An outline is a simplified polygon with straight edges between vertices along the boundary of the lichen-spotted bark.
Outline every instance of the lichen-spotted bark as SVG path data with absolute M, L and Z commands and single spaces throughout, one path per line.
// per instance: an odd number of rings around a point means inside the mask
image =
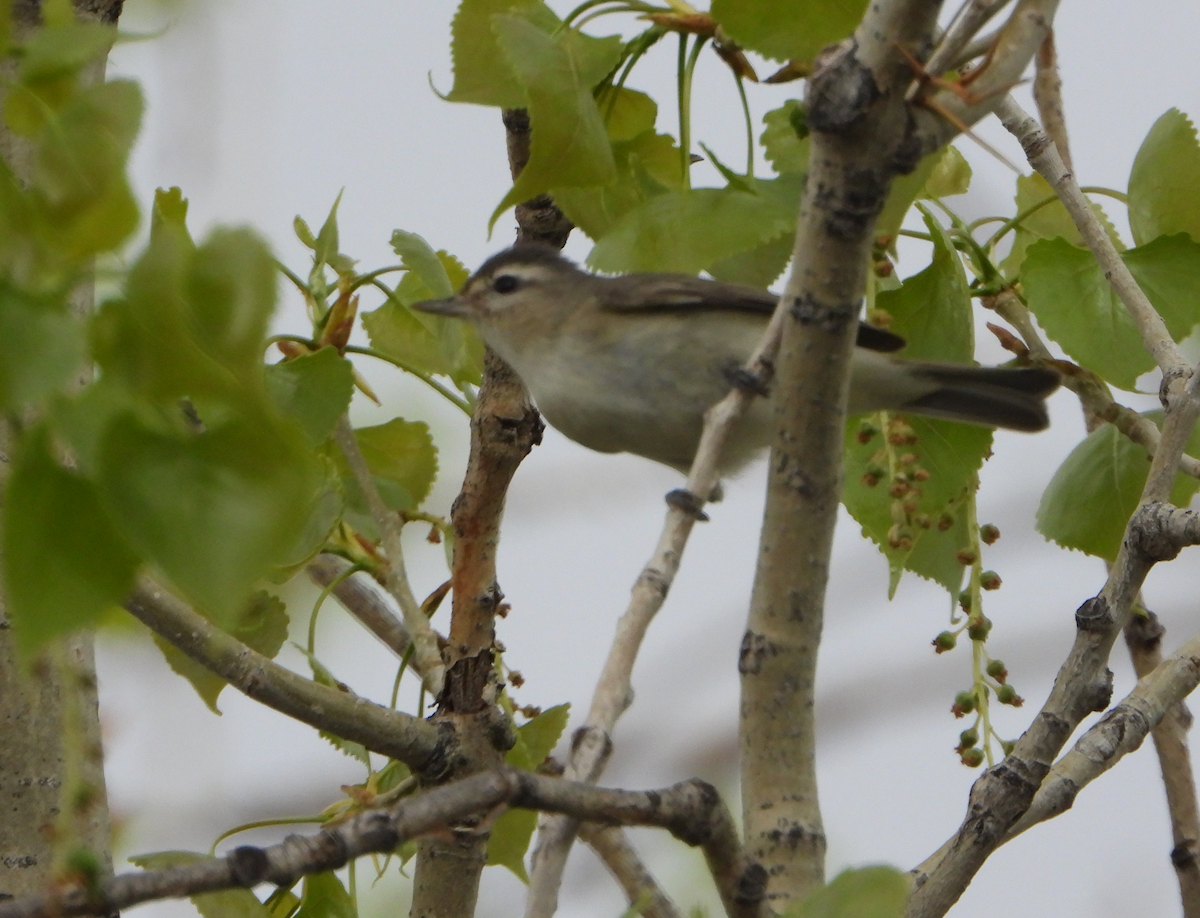
M 56 643 L 35 666 L 23 672 L 0 594 L 0 797 L 5 801 L 0 823 L 0 899 L 31 894 L 50 884 L 55 868 L 54 826 L 60 812 L 64 788 L 70 786 L 75 800 L 68 815 L 76 843 L 90 849 L 104 874 L 110 873 L 110 833 L 101 745 L 92 634 L 87 632 Z M 28 147 L 0 125 L 0 154 L 18 176 L 29 173 Z M 122 0 L 76 0 L 79 15 L 115 24 L 121 12 Z M 17 34 L 36 28 L 40 21 L 39 0 L 16 0 L 11 10 Z M 91 282 L 81 285 L 72 296 L 72 308 L 81 312 L 91 309 L 93 293 Z M 0 491 L 8 468 L 10 448 L 6 429 L 0 429 Z M 98 61 L 88 74 L 93 80 L 103 80 L 105 61 Z M 12 76 L 12 60 L 4 64 L 4 78 Z
M 741 653 L 740 744 L 744 825 L 748 853 L 767 869 L 769 899 L 777 912 L 824 882 L 825 841 L 815 778 L 814 688 L 829 560 L 840 492 L 841 458 L 849 366 L 877 218 L 894 176 L 912 170 L 921 154 L 909 106 L 903 95 L 913 75 L 899 49 L 919 58 L 929 42 L 939 4 L 933 1 L 872 5 L 854 38 L 824 54 L 817 64 L 806 95 L 813 148 L 800 213 L 792 271 L 784 295 L 791 301 L 776 374 L 776 436 L 770 458 L 768 493 L 751 607 Z

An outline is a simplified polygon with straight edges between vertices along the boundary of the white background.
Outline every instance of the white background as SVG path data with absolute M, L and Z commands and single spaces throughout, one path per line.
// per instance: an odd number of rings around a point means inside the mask
M 249 224 L 268 237 L 281 259 L 303 274 L 307 253 L 290 233 L 294 214 L 317 228 L 342 187 L 341 248 L 370 268 L 395 263 L 386 242 L 395 227 L 413 231 L 472 266 L 511 240 L 511 215 L 486 236 L 486 219 L 509 185 L 499 112 L 437 99 L 452 84 L 447 41 L 454 4 L 388 0 L 220 0 L 165 6 L 131 0 L 121 24 L 126 31 L 166 30 L 157 40 L 115 48 L 109 74 L 142 80 L 149 108 L 132 166 L 140 199 L 149 201 L 155 186 L 180 185 L 191 202 L 190 223 L 197 237 L 219 223 Z M 889 604 L 885 562 L 845 516 L 837 535 L 819 678 L 820 777 L 832 875 L 843 867 L 881 861 L 908 868 L 932 852 L 958 826 L 974 776 L 951 752 L 962 724 L 948 714 L 953 694 L 970 683 L 969 650 L 935 657 L 928 642 L 948 621 L 946 593 L 909 576 Z M 99 665 L 111 801 L 121 827 L 118 856 L 168 848 L 206 850 L 219 831 L 250 820 L 318 812 L 363 772 L 305 728 L 226 690 L 219 719 L 167 667 L 143 633 L 132 630 L 101 639 Z M 524 672 L 523 704 L 573 703 L 572 727 L 579 725 L 628 589 L 654 545 L 675 474 L 634 457 L 594 455 L 550 432 L 522 467 L 510 495 L 498 565 L 512 613 L 498 625 L 508 665 Z M 727 498 L 693 537 L 679 578 L 646 644 L 635 678 L 638 701 L 619 726 L 607 784 L 653 788 L 696 774 L 712 781 L 736 804 L 737 654 L 752 577 L 764 475 L 759 465 L 727 485 Z M 1075 917 L 1178 914 L 1168 821 L 1150 746 L 1082 793 L 1073 811 L 1005 847 L 989 861 L 954 913 L 979 918 L 1026 913 Z M 1052 400 L 1053 428 L 1034 437 L 1000 433 L 984 476 L 979 518 L 998 524 L 1004 536 L 984 557 L 1005 581 L 984 603 L 995 624 L 989 650 L 1006 661 L 1027 708 L 997 714 L 1000 731 L 1015 737 L 1040 704 L 1074 635 L 1073 611 L 1104 582 L 1102 564 L 1047 544 L 1032 528 L 1038 496 L 1055 468 L 1083 434 L 1077 405 L 1063 392 Z M 1075 164 L 1081 183 L 1124 188 L 1134 153 L 1152 122 L 1170 106 L 1198 112 L 1200 8 L 1182 1 L 1137 4 L 1094 0 L 1063 5 L 1057 33 Z M 378 423 L 396 415 L 430 422 L 441 447 L 441 477 L 429 509 L 446 514 L 465 465 L 464 417 L 379 366 L 363 365 L 385 408 L 356 404 L 356 423 Z M 361 694 L 386 701 L 394 674 L 393 659 L 331 605 L 324 612 L 317 651 L 332 670 Z M 696 80 L 693 135 L 731 164 L 742 163 L 744 136 L 732 82 L 716 58 L 706 54 Z M 1151 574 L 1145 596 L 1168 627 L 1167 650 L 1196 629 L 1196 576 L 1188 556 Z M 649 831 L 634 835 L 681 906 L 719 910 L 696 856 Z M 572 918 L 620 916 L 624 900 L 589 852 L 574 852 L 560 912 Z M 968 215 L 1010 212 L 1014 176 L 969 142 L 959 143 L 977 171 L 972 195 L 952 202 Z M 658 130 L 674 132 L 674 45 L 664 41 L 631 82 L 662 100 Z M 487 870 L 479 914 L 512 916 L 521 910 L 522 886 L 505 871 Z M 413 532 L 411 571 L 419 595 L 446 577 L 440 554 Z M 757 118 L 799 90 L 789 87 L 748 87 Z M 287 289 L 277 328 L 305 332 L 299 299 Z M 390 878 L 372 900 L 391 915 L 407 910 Z M 290 592 L 295 637 L 301 641 L 310 593 Z M 1114 656 L 1117 698 L 1134 684 L 1120 645 Z M 145 917 L 196 914 L 186 902 L 142 907 Z M 1021 151 L 993 124 L 980 131 L 1019 163 Z M 905 248 L 902 275 L 923 267 L 922 252 Z M 986 333 L 980 335 L 980 360 L 1003 359 Z M 237 836 L 236 842 L 278 839 L 281 830 Z M 585 257 L 588 242 L 576 233 L 567 252 Z M 697 184 L 716 183 L 701 164 Z

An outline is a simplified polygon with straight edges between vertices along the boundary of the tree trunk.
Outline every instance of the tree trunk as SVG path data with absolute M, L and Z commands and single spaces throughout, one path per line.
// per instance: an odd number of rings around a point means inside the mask
M 39 657 L 24 667 L 19 660 L 3 601 L 0 595 L 0 855 L 0 899 L 23 896 L 42 890 L 65 865 L 59 861 L 70 851 L 88 850 L 95 868 L 104 875 L 111 873 L 110 832 L 103 768 L 92 633 L 82 633 L 48 647 Z M 28 175 L 28 152 L 10 132 L 0 127 L 0 153 L 18 175 Z M 114 23 L 120 15 L 123 0 L 75 0 L 80 16 Z M 12 7 L 16 34 L 36 28 L 40 18 L 39 0 L 17 0 Z M 0 427 L 0 489 L 6 477 L 11 457 L 9 430 Z M 74 293 L 72 307 L 82 312 L 91 309 L 94 289 L 89 282 Z M 103 80 L 104 61 L 97 62 L 88 77 Z M 72 867 L 85 867 L 87 861 L 73 857 Z

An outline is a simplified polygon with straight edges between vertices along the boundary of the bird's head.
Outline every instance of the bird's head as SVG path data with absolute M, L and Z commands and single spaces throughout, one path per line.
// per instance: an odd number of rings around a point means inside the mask
M 547 329 L 554 327 L 580 304 L 580 287 L 586 288 L 591 276 L 580 270 L 547 244 L 525 244 L 512 247 L 489 258 L 466 282 L 457 296 L 414 303 L 413 308 L 423 312 L 468 320 L 478 325 L 487 340 L 489 330 L 503 332 L 531 326 Z

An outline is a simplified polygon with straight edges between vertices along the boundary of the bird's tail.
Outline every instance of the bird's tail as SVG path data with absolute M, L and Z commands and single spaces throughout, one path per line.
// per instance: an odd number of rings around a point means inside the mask
M 1060 384 L 1060 375 L 1052 369 L 1041 367 L 1019 368 L 991 368 L 905 361 L 910 371 L 938 385 L 934 390 L 906 402 L 902 409 L 923 415 L 1029 432 L 1045 429 L 1049 423 L 1045 400 Z

